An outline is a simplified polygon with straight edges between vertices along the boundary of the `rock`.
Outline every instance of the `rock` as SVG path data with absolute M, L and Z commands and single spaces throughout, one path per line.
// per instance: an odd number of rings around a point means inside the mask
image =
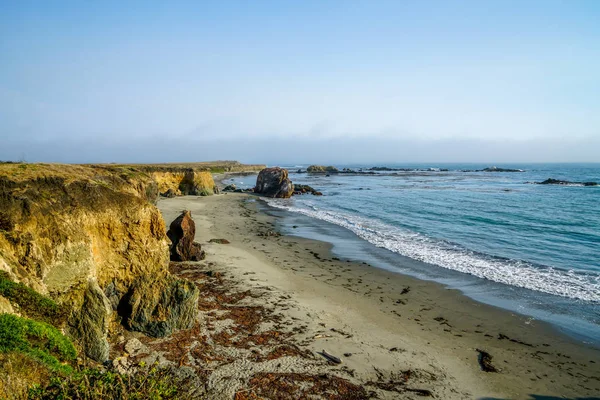
M 199 261 L 205 259 L 205 253 L 201 249 L 200 244 L 194 243 L 195 233 L 195 224 L 191 216 L 191 211 L 185 210 L 182 214 L 171 223 L 167 235 L 171 241 L 170 256 L 170 261 Z
M 131 339 L 125 344 L 124 348 L 127 354 L 134 356 L 140 354 L 144 354 L 149 352 L 149 351 L 148 347 L 143 344 L 139 339 L 135 338 L 132 339 Z
M 160 369 L 169 367 L 174 365 L 174 363 L 170 361 L 164 356 L 163 352 L 154 351 L 149 355 L 139 360 L 147 365 L 155 366 Z
M 162 193 L 161 194 L 162 197 L 169 198 L 173 198 L 177 196 L 176 192 L 173 189 L 169 188 L 166 192 Z
M 323 194 L 310 186 L 309 185 L 295 184 L 294 185 L 294 190 L 293 194 L 296 195 L 300 195 L 308 193 L 310 193 L 318 196 Z
M 534 182 L 535 184 L 548 185 L 569 185 L 588 186 L 598 186 L 598 182 L 573 182 L 565 180 L 561 180 L 550 178 L 544 181 L 540 182 Z
M 515 169 L 499 168 L 494 166 L 493 167 L 483 168 L 485 169 L 479 171 L 483 172 L 525 172 L 524 170 L 520 169 Z
M 294 190 L 293 184 L 289 179 L 287 170 L 277 167 L 267 168 L 261 170 L 257 178 L 255 192 L 269 197 L 278 198 L 287 198 L 291 197 Z
M 308 167 L 306 171 L 309 173 L 338 173 L 339 171 L 336 167 L 332 166 L 312 165 Z
M 220 239 L 214 238 L 209 240 L 210 243 L 225 244 L 230 244 L 230 242 L 226 239 Z
M 142 332 L 153 337 L 164 337 L 179 329 L 186 329 L 191 328 L 196 320 L 199 289 L 191 282 L 175 278 L 171 276 L 154 276 L 150 275 L 141 278 L 135 283 L 120 305 L 119 314 L 123 317 L 126 327 L 132 330 Z
M 131 365 L 126 357 L 116 357 L 112 362 L 112 368 L 118 373 L 122 375 L 131 374 L 131 372 L 132 374 Z
M 108 331 L 110 319 L 113 310 L 110 302 L 95 280 L 91 280 L 85 293 L 83 303 L 80 312 L 76 314 L 70 324 L 72 328 L 71 334 L 80 342 L 87 356 L 95 361 L 102 362 L 108 360 L 109 354 Z
M 224 192 L 227 191 L 235 191 L 236 189 L 236 185 L 234 184 L 230 184 L 226 186 L 225 186 L 223 190 Z
M 16 314 L 14 309 L 11 304 L 9 300 L 2 296 L 0 296 L 0 314 L 4 313 L 11 314 Z

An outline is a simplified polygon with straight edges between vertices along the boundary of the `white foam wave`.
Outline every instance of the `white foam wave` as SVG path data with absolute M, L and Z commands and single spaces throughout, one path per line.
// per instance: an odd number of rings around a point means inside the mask
M 377 246 L 420 261 L 501 283 L 570 298 L 596 302 L 600 302 L 600 274 L 578 272 L 571 270 L 567 271 L 550 267 L 538 266 L 523 261 L 495 258 L 471 251 L 455 244 L 430 238 L 424 235 L 384 224 L 378 221 L 352 215 L 320 209 L 313 205 L 303 208 L 292 205 L 289 201 L 276 199 L 263 199 L 271 206 L 326 221 L 343 227 L 353 232 L 361 238 Z

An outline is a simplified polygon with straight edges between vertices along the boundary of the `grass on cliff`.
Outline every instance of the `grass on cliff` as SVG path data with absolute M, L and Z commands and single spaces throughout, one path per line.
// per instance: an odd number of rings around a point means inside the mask
M 40 294 L 34 290 L 21 283 L 17 283 L 10 280 L 8 273 L 0 270 L 0 295 L 19 305 L 21 311 L 29 317 L 49 323 L 56 326 L 62 323 L 65 319 L 67 314 L 64 309 L 60 307 L 51 299 Z
M 20 317 L 10 314 L 0 314 L 0 353 L 6 353 L 16 351 L 27 355 L 41 362 L 53 370 L 65 372 L 70 372 L 71 368 L 67 363 L 75 360 L 77 353 L 71 341 L 63 335 L 54 327 L 46 323 Z
M 38 400 L 47 399 L 125 399 L 129 400 L 146 399 L 186 399 L 190 389 L 187 381 L 174 375 L 170 369 L 160 369 L 156 367 L 141 369 L 131 374 L 120 374 L 113 371 L 96 368 L 79 369 L 72 366 L 77 356 L 77 352 L 70 340 L 51 325 L 10 314 L 0 314 L 0 399 L 19 399 L 26 398 Z
M 36 400 L 57 399 L 93 399 L 150 400 L 184 399 L 189 398 L 184 393 L 186 386 L 183 380 L 176 378 L 170 370 L 153 367 L 146 372 L 140 372 L 129 375 L 95 369 L 86 369 L 66 377 L 52 377 L 46 386 L 36 386 L 29 390 L 28 398 Z

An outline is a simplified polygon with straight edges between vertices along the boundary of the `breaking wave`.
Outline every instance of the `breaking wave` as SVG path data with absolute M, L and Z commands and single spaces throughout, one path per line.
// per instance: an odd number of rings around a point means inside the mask
M 298 207 L 285 200 L 275 199 L 263 199 L 271 206 L 304 215 L 338 225 L 351 231 L 361 238 L 377 246 L 416 260 L 468 274 L 491 281 L 574 299 L 595 302 L 600 302 L 600 274 L 592 272 L 580 272 L 533 264 L 525 261 L 495 257 L 472 251 L 451 242 L 431 238 L 419 233 L 413 232 L 362 217 L 318 208 L 314 206 L 307 208 Z

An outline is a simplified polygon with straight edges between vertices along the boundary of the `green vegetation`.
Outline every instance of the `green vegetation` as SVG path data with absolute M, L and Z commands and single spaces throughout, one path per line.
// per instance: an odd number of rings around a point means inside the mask
M 22 312 L 29 317 L 49 323 L 57 326 L 65 320 L 66 314 L 63 308 L 59 307 L 54 301 L 40 294 L 32 289 L 21 283 L 16 283 L 9 279 L 8 273 L 0 270 L 0 294 L 13 302 L 18 304 Z
M 50 399 L 119 399 L 126 400 L 149 399 L 153 400 L 172 399 L 185 399 L 186 397 L 181 394 L 184 384 L 182 380 L 175 378 L 169 369 L 160 369 L 153 367 L 146 373 L 141 372 L 130 375 L 125 375 L 107 371 L 101 371 L 97 369 L 88 369 L 72 374 L 67 377 L 53 377 L 47 386 L 36 386 L 29 391 L 29 399 L 41 400 Z
M 77 353 L 72 343 L 55 328 L 47 323 L 35 321 L 30 319 L 20 317 L 10 314 L 0 314 L 0 353 L 5 353 L 13 351 L 18 351 L 40 361 L 51 369 L 64 372 L 71 372 L 71 366 L 62 363 L 75 360 Z

